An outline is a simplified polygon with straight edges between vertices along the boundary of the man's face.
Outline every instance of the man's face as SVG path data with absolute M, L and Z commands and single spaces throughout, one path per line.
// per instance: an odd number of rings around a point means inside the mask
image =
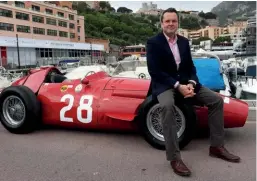
M 163 30 L 165 34 L 167 34 L 169 36 L 175 34 L 178 28 L 178 18 L 176 13 L 172 13 L 168 12 L 164 14 L 162 23 L 161 24 Z

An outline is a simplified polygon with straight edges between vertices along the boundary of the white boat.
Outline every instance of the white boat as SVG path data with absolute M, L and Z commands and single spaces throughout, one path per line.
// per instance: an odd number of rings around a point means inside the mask
M 143 58 L 135 59 L 131 60 L 127 60 L 119 61 L 115 69 L 111 74 L 116 77 L 126 77 L 133 78 L 146 79 L 150 79 L 150 75 L 149 75 L 147 67 L 147 63 L 145 57 Z
M 232 91 L 235 95 L 236 98 L 247 100 L 256 100 L 257 89 L 256 72 L 256 67 L 257 63 L 256 60 L 256 56 L 254 57 L 248 57 L 244 58 L 230 59 L 225 62 L 226 65 L 228 65 L 228 68 L 226 68 L 227 73 L 231 87 Z M 225 66 L 222 67 L 225 68 Z

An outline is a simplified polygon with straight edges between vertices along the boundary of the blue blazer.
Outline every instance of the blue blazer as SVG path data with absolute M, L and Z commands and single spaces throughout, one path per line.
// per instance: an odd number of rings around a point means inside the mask
M 147 40 L 146 50 L 147 58 L 147 63 L 148 71 L 151 77 L 151 83 L 150 87 L 152 95 L 156 97 L 157 96 L 166 90 L 174 88 L 175 83 L 178 81 L 182 84 L 188 84 L 189 80 L 193 80 L 197 83 L 196 85 L 195 92 L 198 92 L 201 85 L 197 76 L 196 69 L 193 63 L 190 48 L 189 41 L 185 37 L 178 35 L 177 42 L 181 58 L 181 62 L 178 69 L 172 52 L 165 36 L 162 32 Z

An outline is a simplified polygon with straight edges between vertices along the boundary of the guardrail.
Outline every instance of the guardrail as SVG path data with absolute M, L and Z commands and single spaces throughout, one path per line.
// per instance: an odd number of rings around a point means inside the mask
M 244 101 L 248 104 L 249 108 L 249 110 L 257 111 L 256 110 L 256 106 L 257 100 L 241 100 Z

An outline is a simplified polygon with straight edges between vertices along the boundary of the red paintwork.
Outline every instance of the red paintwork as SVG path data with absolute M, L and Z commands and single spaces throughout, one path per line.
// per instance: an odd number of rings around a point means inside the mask
M 248 116 L 248 105 L 247 103 L 237 99 L 231 98 L 229 98 L 229 103 L 224 103 L 224 109 L 223 107 L 224 113 L 224 127 L 226 128 L 243 127 Z M 200 127 L 207 127 L 208 125 L 208 108 L 206 107 L 197 107 L 196 110 L 198 118 L 200 121 Z M 225 96 L 221 95 L 220 95 L 224 100 Z
M 44 68 L 31 70 L 29 72 L 30 74 L 19 79 L 12 84 L 13 85 L 23 85 L 29 87 L 35 94 L 38 91 L 45 78 L 45 77 L 49 71 L 54 69 L 55 70 L 59 72 L 59 70 L 53 67 L 42 67 Z
M 57 69 L 53 67 L 49 67 L 36 71 L 31 71 L 30 75 L 15 82 L 14 85 L 19 85 L 23 84 L 27 86 L 37 93 L 42 106 L 42 118 L 44 123 L 47 124 L 69 127 L 75 127 L 97 129 L 108 129 L 131 130 L 136 130 L 137 126 L 134 120 L 140 104 L 145 100 L 149 86 L 150 81 L 148 80 L 127 78 L 113 78 L 102 72 L 87 76 L 84 80 L 66 80 L 61 83 L 43 83 L 45 77 L 49 71 Z M 224 120 L 226 128 L 241 127 L 245 124 L 248 114 L 248 106 L 245 102 L 235 99 L 229 98 L 229 103 L 224 103 Z M 93 95 L 93 102 L 92 106 L 93 112 L 93 118 L 91 123 L 83 123 L 78 120 L 77 115 L 77 111 L 80 99 L 84 95 Z M 60 121 L 60 110 L 64 107 L 68 105 L 68 102 L 61 102 L 61 97 L 67 94 L 70 94 L 74 96 L 74 104 L 70 111 L 66 112 L 65 116 L 73 118 L 73 122 L 64 122 Z M 196 111 L 199 121 L 200 127 L 208 127 L 208 111 L 206 107 L 196 107 Z M 81 83 L 83 81 L 81 92 L 75 92 L 75 87 Z M 61 91 L 61 87 L 65 85 L 70 86 L 66 91 Z M 85 110 L 82 114 L 83 119 L 87 116 L 87 113 Z

